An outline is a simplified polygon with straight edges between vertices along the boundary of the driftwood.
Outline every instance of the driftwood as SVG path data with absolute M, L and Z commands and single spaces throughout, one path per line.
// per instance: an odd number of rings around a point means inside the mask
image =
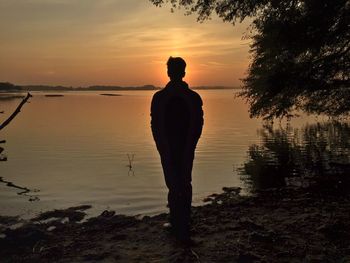
M 40 191 L 36 189 L 32 190 L 26 187 L 19 186 L 9 181 L 4 180 L 3 177 L 0 177 L 0 183 L 2 183 L 9 187 L 14 188 L 21 191 L 17 192 L 18 195 L 21 195 L 29 197 L 29 201 L 36 201 L 40 200 L 39 197 L 34 194 L 33 195 L 29 194 L 32 192 L 35 193 Z
M 27 95 L 18 106 L 14 112 L 0 125 L 0 130 L 1 130 L 9 124 L 16 116 L 21 110 L 21 109 L 26 102 L 27 102 L 30 97 L 32 97 L 32 96 L 29 92 Z

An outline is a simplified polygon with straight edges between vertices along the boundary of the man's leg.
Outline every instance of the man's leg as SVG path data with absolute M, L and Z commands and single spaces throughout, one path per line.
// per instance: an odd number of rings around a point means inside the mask
M 181 235 L 183 239 L 190 239 L 190 224 L 191 214 L 192 192 L 192 183 L 191 185 L 192 177 L 192 171 L 194 156 L 194 149 L 190 152 L 189 152 L 182 166 L 181 181 L 181 205 L 181 209 L 180 213 L 181 217 L 181 221 L 180 225 L 182 226 L 180 235 Z
M 192 192 L 191 177 L 193 158 L 193 153 L 190 157 L 189 160 L 185 160 L 185 164 L 183 161 L 183 151 L 179 152 L 175 155 L 173 154 L 172 158 L 162 157 L 162 163 L 165 180 L 167 186 L 169 190 L 168 195 L 168 202 L 170 214 L 170 222 L 173 228 L 173 231 L 176 236 L 181 239 L 188 239 L 190 232 L 190 219 L 192 196 Z
M 189 239 L 190 235 L 190 219 L 191 211 L 192 191 L 192 187 L 191 182 L 187 182 L 187 183 L 182 184 L 179 190 L 179 193 L 177 203 L 177 209 L 176 211 L 178 220 L 177 225 L 178 223 L 178 237 L 181 239 Z
M 170 156 L 167 156 L 161 155 L 161 160 L 165 181 L 166 185 L 168 189 L 168 199 L 169 215 L 169 220 L 173 228 L 177 225 L 176 222 L 176 214 L 177 194 L 177 188 L 178 190 L 176 179 L 176 172 L 173 167 L 173 165 L 169 157 Z
M 183 160 L 181 157 L 181 162 L 179 162 L 174 170 L 175 171 L 172 178 L 172 184 L 169 190 L 169 198 L 170 214 L 173 221 L 174 228 L 179 239 L 185 240 L 189 239 L 190 235 L 190 220 L 192 197 L 192 193 L 191 174 L 192 168 L 193 158 L 189 160 Z M 183 157 L 183 155 L 180 156 Z

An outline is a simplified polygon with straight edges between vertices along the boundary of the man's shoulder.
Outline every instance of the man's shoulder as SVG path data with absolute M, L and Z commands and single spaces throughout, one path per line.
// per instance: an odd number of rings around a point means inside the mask
M 202 100 L 199 94 L 195 91 L 191 89 L 188 89 L 189 92 L 193 100 L 197 102 L 198 104 L 202 105 Z
M 154 93 L 153 98 L 153 100 L 161 100 L 166 98 L 167 97 L 171 96 L 172 92 L 171 93 L 171 89 L 168 85 Z
M 192 89 L 188 88 L 190 89 L 188 89 L 192 96 L 199 98 L 200 98 L 200 96 L 197 92 Z
M 175 95 L 179 92 L 188 97 L 190 97 L 191 100 L 197 104 L 202 105 L 202 100 L 200 96 L 197 92 L 193 90 L 188 87 L 187 83 L 184 82 L 183 85 L 182 89 L 172 89 L 170 85 L 171 84 L 170 82 L 167 86 L 153 94 L 153 101 L 158 102 L 156 101 L 162 100 L 168 97 L 171 97 Z
M 165 95 L 164 92 L 165 94 L 164 87 L 163 89 L 159 90 L 153 94 L 153 100 L 156 100 Z

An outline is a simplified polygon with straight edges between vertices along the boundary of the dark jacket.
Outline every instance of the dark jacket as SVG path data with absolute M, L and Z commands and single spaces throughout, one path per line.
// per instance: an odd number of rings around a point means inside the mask
M 183 147 L 184 159 L 192 156 L 202 132 L 203 121 L 202 100 L 198 94 L 190 89 L 189 88 L 186 82 L 174 82 L 172 81 L 167 84 L 165 88 L 155 93 L 152 100 L 151 109 L 151 123 L 152 133 L 158 150 L 161 156 L 171 156 L 171 153 L 176 149 Z

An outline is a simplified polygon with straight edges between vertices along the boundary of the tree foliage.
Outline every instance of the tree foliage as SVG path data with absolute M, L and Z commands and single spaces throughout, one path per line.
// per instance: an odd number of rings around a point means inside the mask
M 243 79 L 243 89 L 240 95 L 250 103 L 250 116 L 269 118 L 288 116 L 296 110 L 302 110 L 310 113 L 325 114 L 332 116 L 348 115 L 350 111 L 350 79 L 350 0 L 345 0 L 151 0 L 157 7 L 170 2 L 173 8 L 183 7 L 188 14 L 196 13 L 200 22 L 208 19 L 215 13 L 226 22 L 234 24 L 248 18 L 252 18 L 251 47 L 252 61 L 249 67 L 247 76 Z

